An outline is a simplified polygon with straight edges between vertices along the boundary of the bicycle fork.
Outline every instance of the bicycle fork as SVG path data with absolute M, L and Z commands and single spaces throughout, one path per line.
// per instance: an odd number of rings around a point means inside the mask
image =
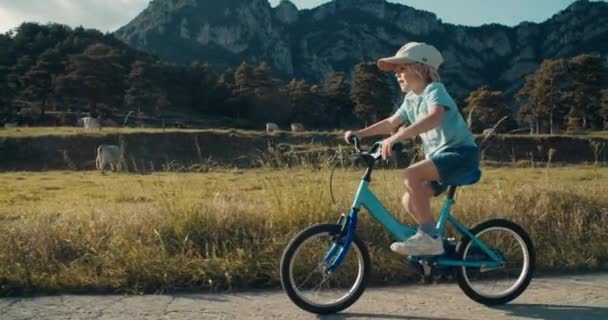
M 325 272 L 330 273 L 339 267 L 348 251 L 350 248 L 355 232 L 357 224 L 357 214 L 360 209 L 352 208 L 349 214 L 342 213 L 337 223 L 342 226 L 339 233 L 333 237 L 334 242 L 323 260 L 323 264 L 325 265 Z

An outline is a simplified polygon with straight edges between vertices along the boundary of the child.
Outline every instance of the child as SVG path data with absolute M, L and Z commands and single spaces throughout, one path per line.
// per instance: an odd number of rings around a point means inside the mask
M 352 134 L 361 138 L 379 135 L 390 135 L 393 129 L 406 122 L 412 124 L 406 127 L 402 127 L 395 133 L 382 141 L 381 151 L 383 159 L 389 158 L 394 143 L 420 135 L 423 145 L 426 159 L 407 168 L 404 173 L 406 192 L 402 199 L 403 206 L 417 221 L 419 228 L 417 234 L 402 242 L 396 242 L 391 245 L 391 250 L 403 255 L 438 255 L 444 252 L 441 236 L 436 234 L 435 227 L 436 222 L 431 212 L 430 198 L 443 192 L 449 184 L 455 184 L 479 169 L 479 150 L 470 131 L 452 99 L 441 82 L 437 71 L 443 60 L 439 51 L 433 46 L 424 43 L 410 42 L 401 47 L 394 56 L 378 60 L 377 65 L 382 71 L 393 71 L 402 91 L 407 93 L 401 107 L 391 116 L 359 131 L 345 131 L 345 139 L 348 143 Z

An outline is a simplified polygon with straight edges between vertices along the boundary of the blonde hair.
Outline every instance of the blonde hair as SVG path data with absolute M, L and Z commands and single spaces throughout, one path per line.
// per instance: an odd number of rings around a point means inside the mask
M 428 82 L 440 82 L 440 77 L 438 72 L 435 68 L 425 64 L 419 63 L 415 63 L 411 64 L 404 65 L 408 70 L 415 73 L 418 77 Z

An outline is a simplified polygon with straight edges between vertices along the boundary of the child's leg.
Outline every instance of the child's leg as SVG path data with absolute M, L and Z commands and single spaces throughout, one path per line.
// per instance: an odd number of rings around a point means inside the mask
M 433 224 L 434 226 L 435 220 L 431 211 L 430 200 L 433 195 L 433 189 L 424 182 L 439 180 L 439 174 L 437 168 L 431 160 L 427 159 L 417 163 L 409 167 L 405 170 L 405 184 L 408 194 L 403 197 L 404 206 L 414 217 L 419 224 Z
M 443 244 L 441 237 L 435 237 L 435 220 L 431 211 L 430 200 L 434 192 L 425 182 L 439 180 L 439 176 L 437 168 L 431 160 L 424 160 L 406 169 L 405 174 L 405 185 L 408 191 L 403 198 L 403 203 L 406 208 L 414 217 L 419 224 L 420 228 L 418 233 L 410 238 L 402 242 L 396 242 L 391 245 L 391 250 L 404 255 L 438 255 L 444 253 Z
M 402 204 L 403 206 L 406 210 L 416 221 L 418 220 L 416 216 L 414 215 L 415 209 L 413 208 L 413 204 L 411 200 L 410 202 L 409 190 L 408 192 L 407 189 L 402 198 Z
M 402 204 L 403 206 L 410 215 L 414 218 L 417 223 L 419 222 L 419 219 L 417 215 L 418 209 L 414 208 L 414 204 L 412 200 L 411 199 L 409 188 L 406 181 L 405 186 L 406 184 L 406 191 L 403 196 L 402 199 Z M 423 192 L 424 192 L 425 196 L 430 199 L 434 194 L 434 192 L 432 188 L 426 184 L 425 183 L 424 188 L 425 188 Z

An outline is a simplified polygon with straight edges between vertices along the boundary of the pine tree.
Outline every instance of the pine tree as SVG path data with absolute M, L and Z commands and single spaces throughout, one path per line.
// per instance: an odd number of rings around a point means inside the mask
M 24 55 L 17 60 L 16 64 L 8 68 L 8 73 L 5 78 L 6 80 L 5 90 L 9 92 L 6 99 L 11 112 L 13 118 L 18 118 L 20 122 L 27 122 L 31 124 L 38 118 L 39 113 L 33 105 L 29 101 L 21 99 L 22 94 L 24 87 L 21 79 L 26 72 L 34 65 L 35 59 L 29 55 Z
M 160 76 L 160 71 L 159 66 L 152 62 L 138 60 L 132 64 L 131 71 L 128 76 L 128 80 L 129 86 L 125 93 L 124 102 L 127 107 L 142 113 L 152 113 L 159 117 L 162 113 L 172 106 L 168 99 L 166 90 L 162 86 Z
M 607 75 L 608 71 L 604 63 L 604 59 L 599 56 L 589 55 L 584 54 L 575 57 L 570 60 L 570 78 L 572 79 L 574 88 L 573 93 L 573 103 L 579 107 L 582 120 L 582 125 L 583 129 L 594 128 L 601 128 L 603 125 L 603 120 L 600 113 L 600 98 L 601 100 L 600 90 L 607 84 Z
M 15 93 L 20 93 L 23 89 L 23 84 L 21 83 L 21 79 L 26 72 L 35 64 L 35 60 L 32 56 L 24 55 L 17 60 L 17 63 L 9 68 L 9 72 L 6 78 L 8 87 L 11 90 Z
M 0 65 L 0 121 L 3 122 L 8 121 L 12 121 L 14 111 L 10 103 L 12 99 L 13 93 L 8 87 L 6 79 L 10 70 L 6 67 Z
M 311 112 L 312 98 L 310 87 L 305 80 L 292 79 L 288 85 L 288 99 L 291 112 L 290 122 L 300 122 L 305 124 L 309 124 L 312 122 L 314 117 Z
M 552 135 L 557 128 L 564 126 L 564 116 L 569 112 L 570 107 L 566 102 L 566 96 L 565 91 L 572 89 L 572 83 L 568 79 L 568 62 L 564 59 L 559 59 L 555 60 L 545 60 L 535 74 L 528 76 L 526 82 L 517 94 L 518 102 L 523 103 L 518 112 L 519 119 L 530 120 L 534 123 L 536 133 L 539 133 L 545 129 Z
M 234 73 L 234 86 L 232 96 L 229 100 L 227 107 L 230 111 L 228 112 L 238 118 L 249 118 L 250 112 L 254 105 L 254 100 L 255 92 L 253 70 L 252 66 L 243 61 L 237 68 Z
M 235 87 L 234 70 L 228 69 L 219 74 L 216 82 L 213 87 L 210 97 L 210 103 L 212 107 L 208 110 L 211 114 L 226 115 L 230 115 L 230 111 L 227 107 L 226 101 L 231 98 Z
M 523 104 L 518 113 L 521 118 L 534 119 L 537 133 L 547 128 L 549 133 L 553 133 L 556 128 L 565 127 L 570 131 L 574 130 L 603 127 L 603 121 L 600 110 L 600 89 L 605 86 L 608 71 L 600 58 L 596 56 L 586 55 L 582 55 L 569 59 L 545 60 L 535 74 L 529 77 L 524 86 L 517 94 L 518 101 Z
M 111 47 L 101 44 L 95 44 L 88 47 L 83 54 L 72 56 L 69 60 L 65 74 L 57 78 L 56 94 L 75 97 L 79 102 L 89 103 L 89 111 L 93 114 L 97 114 L 97 104 L 103 104 L 109 107 L 114 107 L 120 104 L 123 100 L 125 71 L 123 67 L 119 62 L 121 54 Z
M 342 72 L 333 72 L 327 76 L 320 91 L 326 115 L 330 126 L 340 126 L 341 119 L 348 119 L 348 116 L 352 114 L 354 107 L 350 95 L 350 85 L 347 81 L 346 75 Z
M 234 77 L 235 83 L 234 94 L 238 96 L 249 97 L 253 97 L 255 94 L 255 89 L 254 74 L 253 67 L 245 62 L 242 62 L 240 66 L 235 70 Z
M 608 89 L 605 89 L 601 91 L 600 96 L 601 94 L 600 103 L 600 113 L 603 120 L 603 128 L 604 130 L 608 130 Z
M 20 80 L 24 90 L 20 93 L 23 100 L 34 101 L 40 101 L 40 116 L 44 118 L 48 99 L 53 95 L 56 78 L 63 70 L 63 66 L 59 51 L 55 49 L 47 49 L 38 59 L 38 60 L 34 66 L 22 76 Z
M 253 69 L 253 83 L 254 91 L 256 96 L 265 96 L 273 94 L 275 90 L 274 84 L 273 80 L 271 76 L 271 69 L 266 62 L 261 62 L 257 67 Z
M 470 93 L 470 94 L 465 100 L 466 105 L 463 111 L 465 115 L 470 115 L 473 120 L 470 125 L 473 132 L 481 132 L 487 128 L 491 128 L 505 116 L 511 116 L 511 112 L 506 105 L 504 94 L 500 91 L 491 91 L 488 86 L 483 86 Z M 506 123 L 504 122 L 501 123 L 501 129 L 504 130 L 512 129 L 514 125 L 513 119 L 508 119 Z
M 214 91 L 216 88 L 218 81 L 218 75 L 214 72 L 209 64 L 193 63 L 190 68 L 192 73 L 191 80 L 191 86 L 192 90 L 191 94 L 193 98 L 193 107 L 194 109 L 204 113 L 211 113 L 213 108 L 215 107 L 215 99 L 216 99 Z
M 350 95 L 354 105 L 354 113 L 356 117 L 367 124 L 375 122 L 388 115 L 392 112 L 391 99 L 391 93 L 387 81 L 386 74 L 382 72 L 376 67 L 375 63 L 360 63 L 355 66 L 354 80 L 352 85 Z

